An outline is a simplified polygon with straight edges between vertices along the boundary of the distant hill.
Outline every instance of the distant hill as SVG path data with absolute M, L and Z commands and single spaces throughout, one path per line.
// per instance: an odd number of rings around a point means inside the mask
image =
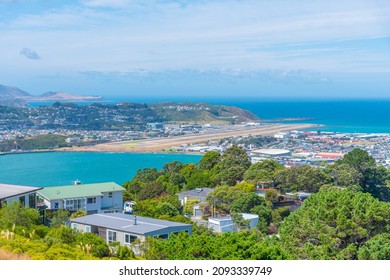
M 28 93 L 18 88 L 2 85 L 0 83 L 0 106 L 22 107 L 27 107 L 27 100 L 32 96 Z
M 148 105 L 151 109 L 155 110 L 157 115 L 165 122 L 186 123 L 235 123 L 259 121 L 259 118 L 251 112 L 233 106 L 217 105 L 213 105 L 205 103 L 189 103 L 162 102 Z
M 35 97 L 32 98 L 31 101 L 97 101 L 102 100 L 102 96 L 88 96 L 72 94 L 59 91 L 57 92 L 47 92 L 39 96 Z
M 249 111 L 232 106 L 218 105 L 213 105 L 205 103 L 185 102 L 163 102 L 151 104 L 142 104 L 123 102 L 115 105 L 101 104 L 97 102 L 103 99 L 99 96 L 88 96 L 72 94 L 59 91 L 55 92 L 47 92 L 39 96 L 34 96 L 22 90 L 15 87 L 0 85 L 0 105 L 12 107 L 28 107 L 28 101 L 52 101 L 57 103 L 47 107 L 35 109 L 37 115 L 41 115 L 42 118 L 49 118 L 48 115 L 54 119 L 48 119 L 43 122 L 49 127 L 58 127 L 59 118 L 65 127 L 73 127 L 77 126 L 85 128 L 104 129 L 102 128 L 111 129 L 139 126 L 148 122 L 158 122 L 188 124 L 199 123 L 197 124 L 235 123 L 259 121 L 258 117 Z M 82 101 L 97 101 L 93 104 L 85 106 L 79 106 L 73 103 L 64 104 L 68 102 L 79 102 Z M 20 111 L 20 121 L 31 112 Z M 14 114 L 10 114 L 8 124 L 17 120 Z M 33 119 L 25 119 L 25 124 L 32 125 Z
M 47 92 L 43 94 L 38 96 L 34 96 L 25 91 L 22 90 L 16 87 L 6 86 L 0 84 L 0 106 L 21 107 L 28 107 L 28 101 L 73 101 L 77 102 L 84 101 L 98 101 L 103 99 L 99 96 L 87 96 L 67 93 L 59 91 L 57 92 Z

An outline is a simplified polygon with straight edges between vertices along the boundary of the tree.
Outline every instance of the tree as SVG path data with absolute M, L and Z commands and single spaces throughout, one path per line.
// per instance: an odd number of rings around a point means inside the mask
M 215 176 L 214 174 L 214 179 L 217 184 L 222 184 L 235 185 L 237 182 L 242 180 L 245 171 L 251 164 L 251 159 L 243 148 L 235 145 L 229 148 L 224 152 L 220 158 L 219 163 L 215 165 L 214 170 Z
M 272 207 L 271 205 L 266 203 L 266 204 L 259 205 L 252 208 L 250 211 L 252 214 L 256 214 L 259 216 L 259 220 L 257 226 L 258 229 L 263 233 L 267 234 L 269 231 L 269 226 L 271 222 L 272 216 Z
M 86 232 L 85 233 L 79 234 L 76 237 L 76 243 L 79 244 L 88 245 L 92 246 L 91 251 L 91 252 L 93 256 L 101 258 L 106 257 L 109 255 L 109 250 L 107 244 L 105 240 L 99 236 L 92 233 Z
M 268 160 L 261 161 L 251 165 L 245 172 L 244 175 L 244 180 L 253 183 L 257 185 L 258 184 L 262 182 L 271 182 L 275 180 L 275 177 L 276 173 L 284 169 L 283 166 L 278 163 L 274 160 L 270 159 L 266 159 Z
M 344 155 L 343 159 L 339 160 L 337 163 L 339 164 L 344 163 L 352 167 L 360 173 L 364 173 L 367 169 L 375 166 L 375 159 L 371 156 L 369 155 L 367 151 L 360 149 L 356 148 Z
M 232 203 L 241 196 L 245 194 L 244 193 L 241 189 L 234 187 L 230 187 L 226 185 L 217 187 L 213 192 L 212 192 L 207 195 L 206 201 L 211 205 L 219 209 L 228 213 L 230 212 L 231 206 Z
M 356 169 L 349 165 L 345 163 L 340 163 L 338 164 L 333 164 L 328 166 L 325 170 L 332 178 L 333 180 L 333 184 L 339 187 L 345 187 L 360 186 L 360 181 L 362 177 L 362 174 L 357 171 Z
M 245 192 L 249 192 L 247 193 L 254 192 L 255 190 L 255 186 L 252 184 L 244 181 L 244 182 L 239 183 L 234 186 L 235 187 L 240 189 L 244 191 Z
M 127 200 L 134 200 L 139 193 L 144 189 L 144 186 L 150 183 L 154 182 L 159 178 L 162 173 L 160 172 L 155 168 L 144 168 L 142 169 L 138 169 L 135 176 L 134 176 L 132 180 L 124 183 L 123 186 L 126 190 L 124 194 L 124 199 Z
M 366 192 L 383 201 L 390 201 L 390 189 L 386 184 L 390 177 L 388 172 L 385 167 L 381 166 L 377 166 L 373 157 L 368 154 L 368 152 L 360 149 L 355 149 L 345 155 L 343 159 L 337 161 L 335 165 L 341 165 L 345 164 L 349 166 L 355 170 L 359 175 L 359 184 L 363 192 Z
M 224 164 L 219 165 L 219 163 L 217 166 L 219 171 L 214 175 L 214 179 L 217 184 L 226 184 L 230 186 L 232 186 L 236 184 L 242 180 L 245 169 L 243 166 L 237 165 L 231 165 L 231 166 Z
M 159 202 L 156 207 L 156 211 L 157 215 L 161 216 L 164 215 L 171 217 L 175 216 L 179 214 L 179 211 L 171 204 L 167 202 Z
M 278 202 L 279 198 L 279 194 L 277 190 L 275 189 L 267 189 L 265 192 L 265 200 L 272 203 L 277 202 Z
M 214 151 L 210 151 L 205 153 L 199 162 L 199 168 L 202 170 L 206 170 L 210 171 L 219 161 L 220 157 L 221 156 L 219 152 Z
M 4 205 L 0 210 L 0 228 L 9 228 L 13 226 L 13 225 L 27 227 L 27 228 L 33 225 L 38 223 L 39 213 L 36 209 L 28 208 L 23 207 L 20 203 L 15 202 L 8 205 Z
M 138 194 L 138 199 L 141 200 L 151 199 L 152 198 L 157 197 L 163 193 L 164 193 L 165 189 L 163 185 L 160 183 L 156 181 L 152 181 L 154 182 L 149 182 L 144 185 L 141 190 Z
M 290 215 L 291 211 L 289 206 L 287 206 L 278 208 L 272 210 L 271 214 L 272 220 L 272 224 L 277 228 L 278 228 L 284 219 Z
M 191 190 L 197 188 L 202 188 L 206 187 L 207 188 L 215 186 L 208 171 L 204 171 L 204 172 L 198 170 L 194 172 L 187 178 L 185 188 L 187 190 Z
M 181 202 L 178 198 L 178 196 L 174 195 L 168 195 L 160 197 L 160 202 L 165 202 L 169 203 L 179 212 L 181 212 L 183 207 L 182 206 Z
M 291 191 L 295 191 L 318 192 L 323 185 L 328 184 L 331 180 L 330 176 L 321 169 L 313 167 L 307 165 L 303 165 L 298 167 L 292 167 L 281 171 L 276 175 L 275 179 L 276 183 L 276 187 L 281 190 L 286 192 Z
M 375 236 L 366 242 L 358 251 L 358 258 L 361 260 L 390 260 L 390 233 L 382 233 L 384 234 L 379 234 Z
M 164 164 L 163 169 L 163 173 L 179 173 L 184 166 L 184 164 L 178 161 L 174 161 L 169 163 Z
M 154 181 L 162 174 L 155 168 L 145 168 L 141 169 L 138 169 L 135 176 L 133 178 L 130 182 L 126 182 L 124 185 L 124 187 L 133 185 L 136 183 L 145 183 Z
M 62 209 L 58 209 L 60 210 L 56 210 L 53 214 L 50 224 L 51 227 L 60 227 L 65 225 L 69 220 L 70 214 L 68 210 Z
M 234 212 L 245 213 L 250 213 L 253 208 L 260 205 L 264 205 L 266 204 L 264 198 L 259 196 L 256 194 L 252 192 L 253 193 L 244 193 L 236 198 L 231 204 L 230 212 Z
M 74 230 L 69 227 L 62 225 L 63 226 L 54 227 L 52 228 L 45 238 L 46 240 L 50 240 L 50 243 L 59 243 L 70 244 L 74 244 L 75 241 L 77 237 L 77 234 L 81 234 L 79 233 L 75 233 Z
M 235 212 L 231 212 L 231 214 L 230 214 L 233 224 L 234 230 L 238 232 L 239 232 L 244 229 L 249 229 L 249 227 L 250 221 L 244 219 L 242 213 Z
M 135 259 L 135 257 L 134 253 L 129 247 L 125 246 L 118 245 L 118 248 L 117 246 L 115 256 L 120 260 L 130 260 Z
M 200 203 L 200 200 L 187 200 L 187 201 L 184 206 L 184 211 L 186 214 L 193 215 L 194 212 L 193 209 L 196 204 Z
M 282 259 L 287 259 L 288 255 L 284 252 L 276 238 L 267 238 L 255 231 L 243 231 L 236 233 L 227 233 L 217 236 L 204 232 L 200 231 L 200 234 L 194 233 L 190 236 L 184 233 L 175 234 L 167 240 L 163 240 L 148 238 L 142 247 L 145 259 L 162 260 L 192 260 L 196 259 L 211 260 L 244 260 L 265 259 L 269 260 Z
M 81 209 L 78 209 L 77 212 L 72 213 L 70 216 L 71 219 L 82 217 L 87 215 L 88 213 L 85 211 Z
M 279 230 L 282 246 L 294 259 L 357 259 L 357 252 L 365 243 L 377 234 L 385 233 L 389 231 L 388 225 L 390 221 L 390 204 L 378 200 L 374 198 L 369 194 L 346 189 L 342 190 L 335 188 L 326 188 L 317 193 L 312 195 L 307 199 L 300 208 L 288 216 L 281 225 Z

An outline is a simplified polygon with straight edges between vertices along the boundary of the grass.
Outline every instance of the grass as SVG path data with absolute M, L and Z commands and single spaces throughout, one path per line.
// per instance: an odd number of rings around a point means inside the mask
M 138 143 L 125 143 L 121 145 L 123 146 L 130 147 L 134 147 L 138 146 Z
M 1 249 L 0 250 L 0 260 L 31 260 L 31 259 L 28 255 L 22 254 L 18 254 L 14 253 Z

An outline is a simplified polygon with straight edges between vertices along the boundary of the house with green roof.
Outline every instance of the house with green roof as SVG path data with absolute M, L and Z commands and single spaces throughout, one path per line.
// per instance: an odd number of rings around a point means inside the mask
M 85 211 L 90 214 L 97 213 L 110 213 L 121 212 L 123 203 L 123 192 L 125 189 L 119 185 L 113 182 L 107 182 L 105 183 L 83 184 L 78 184 L 65 186 L 45 187 L 37 192 L 39 200 L 49 209 L 66 209 L 72 212 L 80 209 Z

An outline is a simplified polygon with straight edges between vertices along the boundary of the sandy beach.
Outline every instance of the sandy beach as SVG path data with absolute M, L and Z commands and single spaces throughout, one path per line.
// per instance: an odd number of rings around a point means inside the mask
M 161 152 L 169 148 L 187 144 L 187 145 L 204 143 L 208 140 L 219 140 L 225 138 L 240 136 L 245 136 L 272 135 L 276 133 L 297 130 L 301 130 L 320 126 L 316 124 L 273 124 L 271 125 L 267 125 L 255 127 L 248 127 L 236 125 L 224 130 L 207 132 L 200 134 L 196 134 L 163 138 L 159 138 L 136 140 L 130 141 L 114 142 L 89 146 L 65 148 L 61 149 L 61 151 L 84 151 L 105 152 L 109 151 L 114 152 L 131 152 L 138 153 Z

